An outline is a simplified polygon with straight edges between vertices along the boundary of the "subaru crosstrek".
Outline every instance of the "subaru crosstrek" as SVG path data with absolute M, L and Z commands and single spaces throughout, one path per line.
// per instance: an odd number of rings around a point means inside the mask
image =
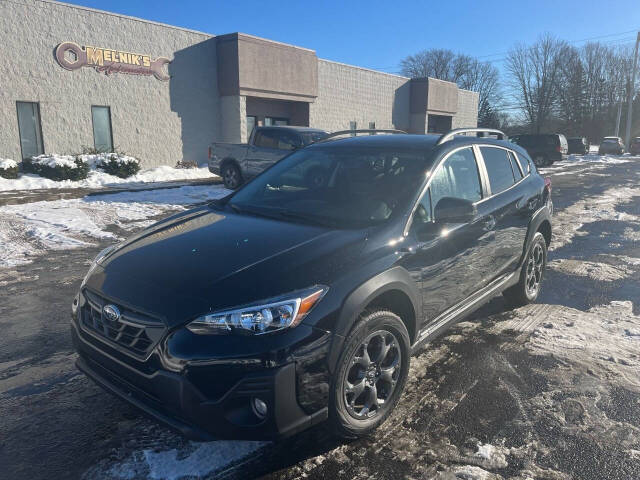
M 525 149 L 504 140 L 484 136 L 462 136 L 455 130 L 445 135 L 375 135 L 329 138 L 294 152 L 224 199 L 177 214 L 100 253 L 90 267 L 72 306 L 72 337 L 79 355 L 76 366 L 101 386 L 192 438 L 276 438 L 295 433 L 327 419 L 337 433 L 351 439 L 368 433 L 384 422 L 399 400 L 406 382 L 412 353 L 473 310 L 501 292 L 514 306 L 533 302 L 539 294 L 551 235 L 551 184 L 540 176 Z

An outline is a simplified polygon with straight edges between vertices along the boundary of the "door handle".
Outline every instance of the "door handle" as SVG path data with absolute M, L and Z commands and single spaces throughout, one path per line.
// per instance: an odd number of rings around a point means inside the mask
M 494 216 L 490 214 L 484 221 L 484 230 L 488 232 L 494 229 L 496 224 L 496 220 Z

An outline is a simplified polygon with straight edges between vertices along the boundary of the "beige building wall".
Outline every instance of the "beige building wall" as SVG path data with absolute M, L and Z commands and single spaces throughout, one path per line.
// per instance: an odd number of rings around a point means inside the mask
M 410 80 L 407 78 L 325 60 L 318 59 L 318 96 L 314 103 L 310 103 L 309 120 L 310 126 L 332 131 L 349 129 L 350 121 L 356 121 L 358 129 L 367 129 L 370 122 L 375 122 L 376 128 L 394 128 L 405 130 L 409 129 Z
M 182 159 L 205 162 L 208 143 L 218 136 L 219 129 L 215 39 L 208 35 L 132 18 L 59 3 L 34 0 L 0 1 L 0 85 L 0 157 L 21 160 L 16 108 L 16 100 L 39 102 L 45 153 L 80 153 L 82 146 L 93 146 L 91 105 L 105 105 L 111 108 L 113 140 L 115 146 L 141 159 L 144 166 L 171 165 Z M 141 76 L 116 73 L 109 76 L 87 67 L 72 71 L 64 70 L 54 59 L 54 47 L 66 41 L 87 45 L 150 55 L 153 59 L 162 55 L 173 61 L 169 67 L 170 81 L 162 82 L 151 76 Z
M 458 92 L 458 102 L 457 113 L 453 116 L 452 123 L 452 128 L 477 127 L 478 115 L 478 104 L 479 94 L 476 92 L 459 89 Z

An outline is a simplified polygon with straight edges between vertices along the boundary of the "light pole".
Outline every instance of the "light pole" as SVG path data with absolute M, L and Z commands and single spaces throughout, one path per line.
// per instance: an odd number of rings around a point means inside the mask
M 628 93 L 628 107 L 627 111 L 626 134 L 626 150 L 628 151 L 630 146 L 631 138 L 632 107 L 633 101 L 633 96 L 635 84 L 636 71 L 638 59 L 638 51 L 640 43 L 640 32 L 638 32 L 634 52 L 634 58 L 632 71 Z

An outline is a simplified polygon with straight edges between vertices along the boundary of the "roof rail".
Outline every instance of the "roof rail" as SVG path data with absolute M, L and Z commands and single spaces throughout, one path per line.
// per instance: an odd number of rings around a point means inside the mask
M 441 136 L 435 145 L 440 145 L 451 139 L 455 136 L 460 134 L 467 133 L 475 132 L 479 138 L 485 135 L 478 135 L 481 133 L 488 133 L 498 135 L 498 139 L 503 140 L 507 138 L 504 132 L 496 129 L 482 128 L 457 128 L 459 129 L 454 129 Z
M 344 130 L 333 132 L 312 143 L 322 142 L 338 136 L 345 135 L 355 135 L 359 133 L 368 133 L 374 135 L 378 133 L 395 134 L 407 134 L 407 132 L 401 130 L 393 129 L 357 129 L 353 130 Z

